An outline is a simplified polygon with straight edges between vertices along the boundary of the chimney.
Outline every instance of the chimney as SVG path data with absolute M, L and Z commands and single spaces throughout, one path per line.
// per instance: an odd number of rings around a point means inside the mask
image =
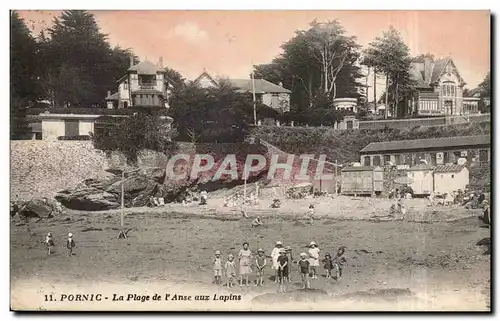
M 107 93 L 107 97 L 111 96 L 111 91 L 108 90 Z
M 134 64 L 134 60 L 133 56 L 130 56 L 130 66 L 131 68 Z
M 163 68 L 163 58 L 161 55 L 159 58 L 158 64 L 160 68 Z
M 427 83 L 429 83 L 431 79 L 432 67 L 432 63 L 430 58 L 424 58 L 424 81 Z

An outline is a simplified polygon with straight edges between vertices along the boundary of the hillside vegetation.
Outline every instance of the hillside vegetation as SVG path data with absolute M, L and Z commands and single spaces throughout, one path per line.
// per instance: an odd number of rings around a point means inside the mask
M 490 134 L 490 123 L 477 123 L 473 124 L 457 125 L 445 127 L 423 127 L 399 129 L 377 129 L 347 130 L 343 131 L 335 130 L 329 127 L 283 127 L 265 126 L 252 128 L 251 134 L 258 138 L 266 141 L 289 153 L 296 154 L 326 154 L 329 161 L 337 160 L 342 163 L 343 162 L 359 161 L 359 151 L 371 142 L 420 139 L 437 138 L 456 136 L 485 135 Z

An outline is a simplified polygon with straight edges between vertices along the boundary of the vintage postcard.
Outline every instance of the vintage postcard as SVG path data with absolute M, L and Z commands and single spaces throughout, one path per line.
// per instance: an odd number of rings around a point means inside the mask
M 490 11 L 173 11 L 11 10 L 10 15 L 10 307 L 18 311 L 491 311 L 491 254 L 490 223 L 491 156 Z

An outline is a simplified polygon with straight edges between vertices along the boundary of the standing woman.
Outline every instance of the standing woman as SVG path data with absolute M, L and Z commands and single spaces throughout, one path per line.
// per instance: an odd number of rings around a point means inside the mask
M 246 285 L 249 286 L 249 282 L 248 280 L 249 276 L 252 272 L 251 265 L 251 258 L 252 254 L 250 250 L 249 249 L 249 244 L 250 243 L 247 242 L 243 243 L 243 249 L 241 249 L 238 255 L 240 267 L 240 286 L 244 285 L 243 284 L 243 278 L 245 277 L 246 281 Z
M 313 240 L 310 244 L 309 248 L 310 264 L 311 275 L 311 279 L 317 279 L 318 272 L 319 268 L 319 254 L 320 250 L 314 241 Z
M 282 243 L 281 241 L 277 241 L 275 246 L 271 253 L 272 263 L 272 267 L 276 272 L 275 283 L 277 283 L 279 282 L 278 263 L 278 258 L 280 254 L 280 251 L 282 247 Z

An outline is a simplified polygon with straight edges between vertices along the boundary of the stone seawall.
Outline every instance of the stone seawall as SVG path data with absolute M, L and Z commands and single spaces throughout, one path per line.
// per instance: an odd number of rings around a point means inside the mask
M 94 149 L 91 141 L 57 141 L 53 142 L 29 140 L 31 141 L 10 141 L 10 187 L 12 200 L 19 199 L 26 200 L 43 197 L 53 197 L 57 191 L 74 186 L 82 180 L 91 177 L 101 177 L 109 174 L 104 171 L 109 164 L 104 153 Z

